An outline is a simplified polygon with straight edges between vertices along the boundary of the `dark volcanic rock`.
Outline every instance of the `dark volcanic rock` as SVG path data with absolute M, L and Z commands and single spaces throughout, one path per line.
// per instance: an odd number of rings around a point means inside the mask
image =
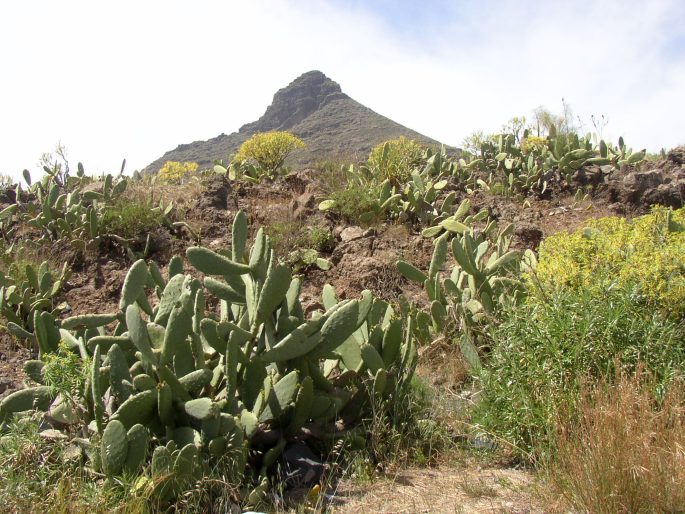
M 208 140 L 179 145 L 176 149 L 168 152 L 148 166 L 144 171 L 153 173 L 158 171 L 166 161 L 194 161 L 202 168 L 211 166 L 214 160 L 229 158 L 245 140 L 255 133 L 278 130 L 288 131 L 301 138 L 307 147 L 294 153 L 288 158 L 287 165 L 305 167 L 323 159 L 335 159 L 352 161 L 366 158 L 372 147 L 381 142 L 402 136 L 437 147 L 440 143 L 399 124 L 369 109 L 343 93 L 339 85 L 319 71 L 309 71 L 275 94 L 272 103 L 260 119 L 242 126 L 238 132 L 229 135 L 223 134 Z
M 286 130 L 295 126 L 317 110 L 334 100 L 349 99 L 341 90 L 340 86 L 335 82 L 329 79 L 319 71 L 311 71 L 304 74 L 286 87 L 279 90 L 274 96 L 272 104 L 258 121 L 244 125 L 238 132 L 250 134 L 275 130 Z
M 639 170 L 629 172 L 621 179 L 613 181 L 610 185 L 610 193 L 613 198 L 623 203 L 646 207 L 657 204 L 678 208 L 682 206 L 685 195 L 685 170 L 667 166 L 660 168 L 650 169 L 645 171 Z
M 237 204 L 235 199 L 231 195 L 231 185 L 224 175 L 214 175 L 205 183 L 205 188 L 197 202 L 197 207 L 200 209 L 214 208 L 219 209 L 229 209 L 237 210 Z

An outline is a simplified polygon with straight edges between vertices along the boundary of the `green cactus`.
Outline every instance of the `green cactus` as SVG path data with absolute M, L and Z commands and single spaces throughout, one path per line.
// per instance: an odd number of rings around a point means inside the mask
M 186 251 L 186 255 L 191 264 L 197 269 L 207 275 L 242 275 L 250 272 L 250 267 L 241 263 L 236 262 L 206 248 L 200 247 L 191 247 Z
M 115 420 L 111 420 L 103 430 L 101 444 L 101 459 L 103 471 L 109 477 L 115 476 L 120 474 L 127 460 L 127 455 L 129 447 L 126 429 L 124 425 L 119 421 Z
M 101 446 L 94 460 L 111 477 L 142 472 L 151 455 L 151 492 L 161 500 L 171 499 L 200 477 L 204 469 L 203 459 L 230 458 L 240 472 L 251 464 L 255 473 L 269 471 L 289 440 L 301 438 L 310 424 L 318 428 L 313 437 L 333 437 L 324 433 L 335 418 L 345 412 L 345 423 L 353 424 L 370 412 L 371 394 L 384 401 L 392 387 L 405 382 L 413 371 L 415 351 L 391 307 L 365 291 L 359 299 L 338 301 L 332 286 L 324 287 L 324 310 L 306 318 L 300 302 L 301 283 L 287 267 L 277 263 L 265 232 L 258 232 L 252 248 L 246 248 L 248 232 L 244 213 L 235 218 L 232 259 L 199 247 L 188 251 L 189 263 L 214 276 L 205 278 L 204 283 L 183 274 L 180 258 L 175 260 L 166 282 L 156 266 L 137 260 L 126 275 L 117 314 L 71 316 L 60 323 L 48 312 L 34 314 L 35 336 L 43 353 L 53 351 L 59 341 L 84 360 L 92 359 L 89 378 L 83 391 L 84 421 L 100 434 Z M 49 407 L 51 402 L 34 402 L 36 392 L 22 392 L 21 408 Z M 41 268 L 29 279 L 45 291 L 53 287 Z M 210 292 L 220 298 L 219 316 L 209 311 L 205 297 Z M 158 306 L 153 310 L 147 303 L 146 288 L 157 288 Z M 263 431 L 278 435 L 278 443 L 262 444 L 259 436 Z M 3 402 L 0 407 L 3 417 L 14 410 Z M 264 456 L 252 462 L 248 457 L 254 449 Z M 40 379 L 39 367 L 32 375 Z
M 30 388 L 18 390 L 10 394 L 0 402 L 0 423 L 4 422 L 8 416 L 14 413 L 35 409 L 46 412 L 56 395 L 52 388 L 45 386 L 38 386 Z
M 142 258 L 134 263 L 132 267 L 129 270 L 125 278 L 121 294 L 119 305 L 120 310 L 124 311 L 128 306 L 134 303 L 143 292 L 147 281 L 148 273 L 147 265 Z

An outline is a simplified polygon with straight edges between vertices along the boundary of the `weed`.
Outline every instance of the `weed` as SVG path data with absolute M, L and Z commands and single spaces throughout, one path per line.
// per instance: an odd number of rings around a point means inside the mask
M 125 513 L 149 512 L 145 505 L 145 499 L 131 493 L 131 484 L 121 483 L 103 487 L 105 481 L 81 465 L 78 448 L 66 442 L 44 440 L 39 434 L 40 418 L 21 418 L 0 438 L 0 502 L 5 512 L 30 513 L 35 512 L 58 513 L 68 512 L 73 513 L 108 512 L 115 511 Z
M 283 221 L 277 221 L 265 227 L 265 231 L 270 238 L 274 249 L 278 256 L 295 264 L 301 261 L 305 266 L 313 264 L 318 256 L 317 252 L 328 252 L 332 250 L 334 243 L 333 235 L 326 226 L 314 226 L 310 228 L 303 221 L 292 219 L 287 219 Z M 303 251 L 311 251 L 315 254 L 310 263 L 306 258 L 299 259 L 297 255 L 291 254 Z
M 313 226 L 309 233 L 309 246 L 314 249 L 320 252 L 328 252 L 332 251 L 334 244 L 334 237 L 328 227 L 322 226 Z
M 331 200 L 335 203 L 335 212 L 340 215 L 343 219 L 350 223 L 365 226 L 371 226 L 379 224 L 383 220 L 381 215 L 369 217 L 369 214 L 375 212 L 375 208 L 378 202 L 379 193 L 372 191 L 373 186 L 367 186 L 351 181 L 349 182 L 341 182 L 333 189 L 329 191 L 327 198 Z
M 402 136 L 399 139 L 390 140 L 379 144 L 372 149 L 368 159 L 369 166 L 379 183 L 388 178 L 393 184 L 398 185 L 406 183 L 410 178 L 412 170 L 422 164 L 425 147 L 415 141 L 407 139 Z
M 51 353 L 46 353 L 43 357 L 44 364 L 43 371 L 43 377 L 46 385 L 53 388 L 60 394 L 70 399 L 78 396 L 82 390 L 89 374 L 90 364 L 89 360 L 84 360 L 78 355 L 73 352 L 64 342 L 60 342 L 57 352 Z
M 383 408 L 376 406 L 371 417 L 366 423 L 370 438 L 367 450 L 372 460 L 385 469 L 410 464 L 425 466 L 436 464 L 439 457 L 453 446 L 446 425 L 435 419 L 432 404 L 431 389 L 415 375 L 406 387 L 396 389 L 395 398 L 385 402 Z

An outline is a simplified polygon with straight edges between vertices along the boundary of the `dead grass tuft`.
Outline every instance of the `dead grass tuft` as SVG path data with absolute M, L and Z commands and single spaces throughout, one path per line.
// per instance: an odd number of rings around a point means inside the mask
M 593 387 L 585 387 L 580 401 L 578 422 L 574 424 L 560 423 L 558 431 L 558 452 L 550 470 L 551 482 L 574 508 L 598 514 L 606 513 L 685 512 L 685 391 L 682 383 L 673 383 L 659 402 L 654 398 L 655 382 L 642 371 L 631 375 L 622 372 L 612 383 L 604 381 Z

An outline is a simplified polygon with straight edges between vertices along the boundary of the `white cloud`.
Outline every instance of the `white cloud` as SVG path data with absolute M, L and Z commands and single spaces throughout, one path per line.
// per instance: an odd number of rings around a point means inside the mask
M 36 1 L 5 3 L 0 8 L 1 81 L 0 108 L 0 139 L 3 149 L 0 171 L 17 176 L 24 167 L 34 168 L 39 156 L 61 140 L 74 160 L 82 160 L 89 171 L 116 170 L 125 156 L 130 169 L 140 168 L 178 144 L 230 132 L 261 115 L 275 91 L 309 69 L 319 69 L 338 82 L 350 96 L 386 116 L 449 144 L 457 144 L 474 129 L 495 130 L 511 116 L 525 114 L 541 103 L 555 110 L 564 96 L 586 121 L 591 113 L 608 115 L 610 122 L 604 134 L 615 138 L 622 132 L 633 145 L 653 149 L 685 142 L 680 129 L 679 97 L 685 89 L 684 51 L 665 53 L 664 48 L 675 36 L 684 12 L 678 0 L 643 2 L 609 0 L 598 2 L 489 2 L 437 3 L 434 15 L 423 17 L 415 31 L 408 31 L 406 18 L 398 31 L 392 21 L 403 13 L 369 8 L 363 3 L 272 1 L 232 2 L 128 1 L 106 4 L 75 0 L 62 2 Z

